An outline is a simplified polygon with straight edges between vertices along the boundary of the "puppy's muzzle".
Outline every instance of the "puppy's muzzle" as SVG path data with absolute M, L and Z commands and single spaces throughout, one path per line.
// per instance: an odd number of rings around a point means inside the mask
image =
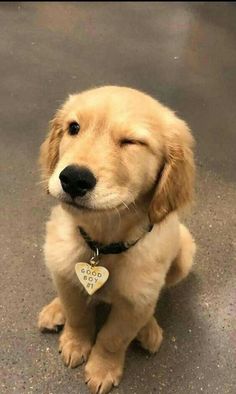
M 59 177 L 63 190 L 70 195 L 72 199 L 85 196 L 86 193 L 94 188 L 96 184 L 96 179 L 92 172 L 88 168 L 75 165 L 66 166 L 60 174 Z

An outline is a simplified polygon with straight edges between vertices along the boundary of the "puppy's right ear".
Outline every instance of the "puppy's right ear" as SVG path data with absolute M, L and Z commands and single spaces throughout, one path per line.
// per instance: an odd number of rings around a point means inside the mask
M 62 130 L 59 110 L 55 116 L 50 123 L 50 130 L 45 140 L 42 144 L 40 148 L 40 152 L 39 163 L 41 168 L 42 174 L 42 178 L 45 180 L 49 178 L 53 171 L 58 161 L 59 155 L 59 146 L 62 136 L 63 132 Z

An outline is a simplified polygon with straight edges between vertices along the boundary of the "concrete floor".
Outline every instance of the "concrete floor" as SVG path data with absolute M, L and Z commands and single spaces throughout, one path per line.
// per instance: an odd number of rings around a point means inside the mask
M 205 393 L 210 394 L 236 393 L 236 347 L 235 230 L 236 172 L 235 163 L 236 125 L 236 6 L 232 3 L 48 3 L 0 3 L 0 98 L 1 222 L 0 239 L 1 261 L 1 378 L 1 393 L 83 394 L 88 392 L 83 382 L 83 369 L 69 370 L 64 367 L 57 352 L 57 335 L 41 335 L 36 328 L 36 316 L 41 307 L 53 297 L 54 293 L 43 263 L 42 252 L 44 226 L 51 203 L 38 186 L 39 176 L 36 160 L 39 146 L 47 128 L 47 123 L 56 108 L 69 93 L 103 84 L 129 85 L 146 91 L 175 109 L 191 126 L 197 142 L 196 152 L 198 167 L 197 202 L 192 215 L 187 221 L 198 243 L 198 253 L 193 273 L 183 284 L 164 293 L 157 307 L 158 319 L 165 331 L 165 340 L 158 354 L 152 358 L 133 344 L 128 353 L 124 378 L 119 388 L 114 390 L 114 394 L 148 394 L 152 393 L 171 394 Z

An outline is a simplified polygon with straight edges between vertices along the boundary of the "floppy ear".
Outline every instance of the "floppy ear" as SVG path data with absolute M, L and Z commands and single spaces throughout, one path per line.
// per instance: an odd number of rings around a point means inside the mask
M 62 130 L 59 115 L 59 111 L 50 123 L 50 130 L 45 140 L 42 144 L 40 148 L 40 153 L 39 162 L 41 167 L 42 173 L 42 178 L 47 179 L 52 173 L 57 163 L 59 156 L 59 146 L 62 136 L 63 131 Z
M 158 182 L 150 206 L 149 216 L 152 223 L 161 221 L 168 213 L 181 208 L 187 204 L 190 203 L 193 197 L 193 189 L 195 169 L 192 149 L 194 144 L 194 140 L 185 122 L 175 117 L 175 120 L 171 127 L 166 134 L 164 141 L 165 141 L 165 154 L 163 167 L 159 176 Z

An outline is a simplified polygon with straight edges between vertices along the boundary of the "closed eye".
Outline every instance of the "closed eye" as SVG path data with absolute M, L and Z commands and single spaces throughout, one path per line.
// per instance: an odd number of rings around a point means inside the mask
M 120 140 L 120 146 L 131 145 L 146 145 L 146 143 L 144 141 L 131 139 L 127 138 L 123 138 L 125 139 Z

